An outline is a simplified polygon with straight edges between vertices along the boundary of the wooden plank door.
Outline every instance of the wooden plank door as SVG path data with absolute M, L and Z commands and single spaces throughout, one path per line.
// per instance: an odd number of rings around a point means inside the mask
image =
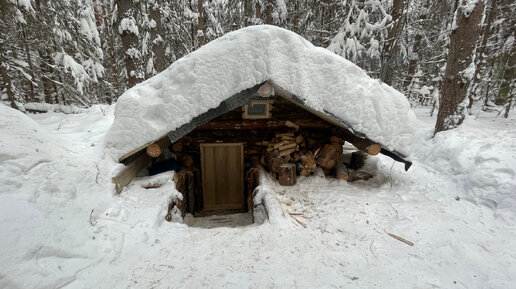
M 208 144 L 201 144 L 201 160 L 203 183 L 203 190 L 204 210 L 240 210 L 244 208 L 244 194 L 243 143 L 210 143 Z

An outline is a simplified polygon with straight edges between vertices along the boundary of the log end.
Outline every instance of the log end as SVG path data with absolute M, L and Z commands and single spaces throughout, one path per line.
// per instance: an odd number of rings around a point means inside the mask
M 146 151 L 148 155 L 154 158 L 160 156 L 162 152 L 160 147 L 157 143 L 153 143 L 153 144 L 148 145 Z
M 172 150 L 175 152 L 182 152 L 183 148 L 183 143 L 180 141 L 177 142 L 172 145 Z
M 272 86 L 267 82 L 268 83 L 263 84 L 258 90 L 258 94 L 259 94 L 263 97 L 268 97 L 272 95 L 273 95 L 274 91 Z
M 366 149 L 368 154 L 372 155 L 376 155 L 380 153 L 381 149 L 381 146 L 378 144 L 370 144 Z
M 279 181 L 280 185 L 285 186 L 292 186 L 296 184 L 296 168 L 295 164 L 291 163 L 286 163 L 279 166 Z
M 347 173 L 342 173 L 338 175 L 337 178 L 340 179 L 347 181 L 349 180 L 349 177 Z
M 305 169 L 302 169 L 304 170 L 301 170 L 300 175 L 303 176 L 308 177 L 312 174 L 311 173 L 309 170 Z

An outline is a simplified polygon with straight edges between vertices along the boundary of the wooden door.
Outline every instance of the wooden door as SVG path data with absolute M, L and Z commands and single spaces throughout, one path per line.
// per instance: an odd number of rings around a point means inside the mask
M 240 210 L 244 208 L 244 175 L 243 166 L 243 143 L 211 143 L 209 144 L 201 144 L 201 160 L 203 183 L 203 190 L 204 210 Z

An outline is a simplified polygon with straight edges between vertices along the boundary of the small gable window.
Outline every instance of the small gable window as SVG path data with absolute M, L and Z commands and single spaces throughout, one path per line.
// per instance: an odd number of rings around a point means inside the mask
M 264 119 L 269 118 L 271 117 L 270 108 L 271 110 L 270 101 L 253 101 L 249 104 L 244 106 L 243 109 L 243 113 L 242 117 L 245 119 Z

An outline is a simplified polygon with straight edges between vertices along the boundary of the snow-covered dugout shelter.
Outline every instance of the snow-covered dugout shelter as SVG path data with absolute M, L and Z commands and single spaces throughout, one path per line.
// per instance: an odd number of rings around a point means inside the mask
M 310 153 L 320 153 L 324 145 L 339 140 L 349 142 L 359 149 L 372 154 L 381 153 L 405 164 L 405 170 L 410 167 L 409 151 L 415 117 L 405 96 L 391 87 L 371 78 L 361 69 L 347 60 L 323 48 L 316 47 L 295 33 L 278 27 L 264 25 L 248 27 L 228 34 L 207 44 L 173 63 L 168 69 L 126 91 L 117 101 L 114 122 L 106 137 L 106 146 L 113 157 L 127 166 L 113 179 L 118 193 L 140 171 L 156 160 L 153 156 L 162 157 L 167 148 L 175 152 L 180 166 L 187 170 L 177 187 L 183 186 L 184 205 L 189 211 L 242 209 L 247 207 L 246 198 L 251 180 L 247 179 L 249 168 L 258 162 L 270 167 L 288 163 L 299 162 L 302 170 L 301 158 Z

